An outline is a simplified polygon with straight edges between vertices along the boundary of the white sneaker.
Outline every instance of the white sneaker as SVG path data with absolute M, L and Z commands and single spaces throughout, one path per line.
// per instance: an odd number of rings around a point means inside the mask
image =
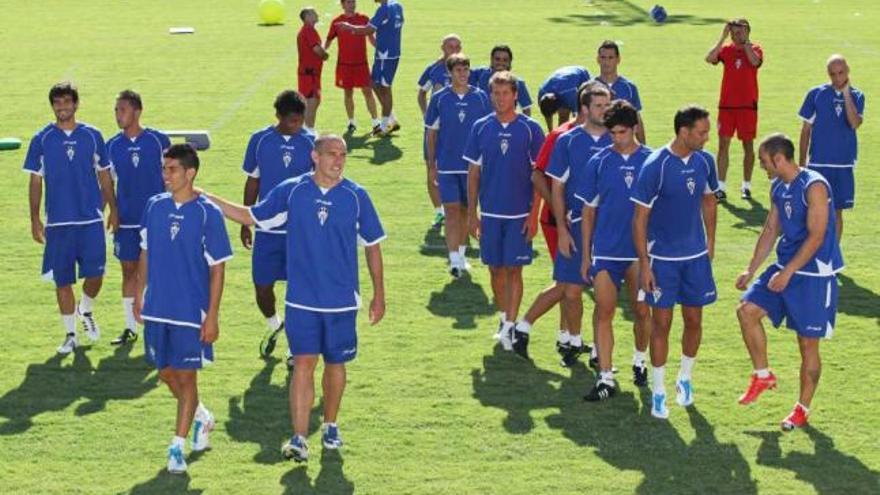
M 179 474 L 187 472 L 187 466 L 181 448 L 176 446 L 170 446 L 168 450 L 168 454 L 167 469 L 169 473 Z
M 193 424 L 192 443 L 192 451 L 196 452 L 206 450 L 210 448 L 209 435 L 214 428 L 216 423 L 214 417 L 209 411 L 205 410 L 205 414 L 202 415 L 197 413 Z
M 96 342 L 100 337 L 100 329 L 93 315 L 93 312 L 81 313 L 78 307 L 76 313 L 82 323 L 83 328 L 88 338 L 92 342 Z
M 513 344 L 512 337 L 513 325 L 505 329 L 503 325 L 499 327 L 498 332 L 495 337 L 499 342 L 505 351 L 513 351 Z
M 678 379 L 676 382 L 676 401 L 680 406 L 685 407 L 692 405 L 694 403 L 693 388 L 690 380 L 686 380 Z
M 78 344 L 76 334 L 74 333 L 68 333 L 65 337 L 65 339 L 61 345 L 57 349 L 57 353 L 62 355 L 66 355 L 74 351 Z

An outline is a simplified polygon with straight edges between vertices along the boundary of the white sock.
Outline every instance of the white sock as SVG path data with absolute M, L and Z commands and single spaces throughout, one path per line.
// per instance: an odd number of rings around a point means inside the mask
M 435 208 L 435 213 L 439 214 L 444 215 L 445 213 L 443 206 L 442 205 Z
M 183 437 L 178 436 L 174 436 L 171 442 L 171 446 L 174 447 L 179 447 L 182 451 L 185 445 L 185 438 Z
M 500 322 L 503 324 L 503 323 L 507 322 L 507 313 L 502 311 L 498 313 Z
M 591 359 L 596 358 L 598 358 L 598 354 L 597 347 L 596 343 L 594 342 L 591 347 L 590 357 Z
M 462 264 L 459 252 L 457 250 L 455 251 L 449 251 L 448 255 L 450 266 L 454 267 L 458 267 Z
M 389 114 L 389 121 L 392 122 L 397 122 L 396 116 L 393 111 Z
M 356 127 L 356 123 L 355 119 L 349 119 L 348 122 L 350 125 L 355 125 Z
M 569 344 L 571 340 L 571 336 L 568 330 L 560 329 L 558 332 L 557 338 L 557 342 L 564 345 Z
M 695 362 L 696 357 L 690 357 L 683 355 L 681 357 L 681 364 L 680 371 L 678 376 L 679 380 L 690 380 Z
M 582 347 L 583 343 L 582 338 L 580 334 L 576 335 L 571 335 L 571 337 L 569 343 L 572 347 Z
M 724 181 L 719 180 L 718 182 L 719 186 L 719 190 L 724 191 L 726 191 L 726 182 Z
M 532 325 L 526 321 L 524 320 L 520 320 L 522 321 L 517 322 L 515 326 L 516 330 L 522 333 L 526 333 L 526 334 L 530 333 L 530 332 Z
M 761 369 L 756 369 L 753 373 L 759 378 L 763 378 L 761 379 L 767 378 L 770 376 L 770 372 L 768 368 L 765 368 Z
M 645 352 L 640 351 L 637 349 L 635 349 L 633 355 L 633 365 L 640 366 L 645 366 L 646 360 L 646 356 Z
M 381 121 L 381 125 L 380 123 L 382 129 L 385 130 L 387 129 L 389 125 L 390 119 L 389 117 L 382 117 Z
M 750 189 L 751 189 L 751 182 L 749 181 L 742 181 L 742 186 L 741 186 L 743 190 Z
M 614 385 L 614 381 L 613 372 L 610 370 L 604 370 L 600 372 L 600 382 L 603 382 L 613 387 Z
M 504 321 L 502 325 L 502 333 L 505 334 L 514 326 L 514 322 L 506 321 Z
M 378 118 L 373 118 L 371 122 L 372 122 L 373 127 L 377 126 L 381 126 L 382 120 Z
M 87 294 L 83 293 L 79 305 L 79 309 L 82 314 L 88 313 L 92 312 L 94 304 L 94 299 L 88 296 Z
M 126 328 L 135 332 L 137 331 L 137 323 L 134 314 L 133 310 L 134 304 L 134 298 L 130 297 L 123 297 L 122 302 L 124 315 L 125 325 Z
M 659 367 L 654 367 L 652 370 L 652 375 L 653 379 L 652 384 L 652 392 L 655 394 L 665 394 L 666 392 L 664 380 L 665 380 L 665 366 L 661 366 Z
M 62 323 L 65 331 L 65 335 L 70 334 L 75 334 L 76 330 L 76 318 L 74 314 L 66 315 L 62 314 L 61 317 Z
M 282 323 L 276 312 L 276 314 L 270 317 L 266 318 L 267 326 L 268 324 L 269 329 L 273 331 L 278 329 L 281 325 L 281 323 Z
M 466 256 L 466 252 L 467 246 L 465 245 L 461 245 L 459 246 L 458 247 L 458 253 L 462 260 L 464 260 Z

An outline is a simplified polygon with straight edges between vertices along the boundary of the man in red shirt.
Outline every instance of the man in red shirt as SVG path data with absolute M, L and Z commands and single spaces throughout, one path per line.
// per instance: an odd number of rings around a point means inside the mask
M 720 188 L 716 195 L 720 201 L 726 199 L 726 178 L 729 161 L 729 149 L 731 140 L 735 133 L 743 145 L 744 154 L 743 163 L 743 179 L 740 196 L 744 199 L 751 199 L 750 183 L 755 160 L 753 143 L 757 129 L 758 92 L 757 73 L 763 62 L 763 53 L 760 45 L 750 42 L 750 24 L 745 18 L 739 18 L 726 23 L 718 43 L 710 50 L 705 59 L 709 63 L 715 65 L 721 62 L 724 66 L 720 95 L 718 121 L 719 145 L 717 160 L 719 184 Z M 732 42 L 724 43 L 729 34 Z
M 320 37 L 315 28 L 318 18 L 317 12 L 312 8 L 301 9 L 300 15 L 303 25 L 297 36 L 298 60 L 298 90 L 306 100 L 305 127 L 310 130 L 314 130 L 317 110 L 320 103 L 321 75 L 323 63 L 329 56 L 322 46 Z
M 367 60 L 366 43 L 367 39 L 375 46 L 375 37 L 371 34 L 367 36 L 338 28 L 340 23 L 347 23 L 357 26 L 366 26 L 370 19 L 366 15 L 356 12 L 356 0 L 340 0 L 344 12 L 332 20 L 323 49 L 328 50 L 335 37 L 339 39 L 339 49 L 335 74 L 335 85 L 344 90 L 344 104 L 348 119 L 347 133 L 353 133 L 356 129 L 356 123 L 354 117 L 354 107 L 353 92 L 354 88 L 360 88 L 364 96 L 367 108 L 372 118 L 372 128 L 379 126 L 380 122 L 377 116 L 376 104 L 371 85 L 370 71 Z

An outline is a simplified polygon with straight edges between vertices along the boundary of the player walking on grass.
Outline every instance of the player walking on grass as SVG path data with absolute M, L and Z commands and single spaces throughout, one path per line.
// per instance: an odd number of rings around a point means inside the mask
M 314 136 L 303 128 L 303 121 L 306 104 L 301 95 L 293 90 L 284 90 L 276 98 L 274 104 L 277 124 L 257 131 L 250 138 L 241 168 L 248 177 L 245 183 L 243 202 L 245 206 L 251 206 L 264 199 L 275 186 L 288 179 L 310 172 L 313 167 L 312 155 Z M 244 247 L 252 250 L 252 273 L 257 305 L 266 320 L 268 328 L 260 343 L 259 350 L 260 356 L 267 357 L 273 353 L 279 335 L 284 328 L 284 324 L 277 314 L 274 284 L 287 279 L 286 265 L 287 257 L 285 224 L 265 230 L 258 225 L 254 235 L 249 225 L 241 225 L 241 240 Z M 293 364 L 288 355 L 288 368 Z
M 356 317 L 360 305 L 357 252 L 358 243 L 365 245 L 365 255 L 373 286 L 373 296 L 369 310 L 370 324 L 377 324 L 384 317 L 385 305 L 382 258 L 379 244 L 385 237 L 378 215 L 368 194 L 362 187 L 342 176 L 347 154 L 345 141 L 339 135 L 323 135 L 317 138 L 312 155 L 315 165 L 314 173 L 286 180 L 273 189 L 256 205 L 249 208 L 212 196 L 228 218 L 244 225 L 257 224 L 260 228 L 269 229 L 287 223 L 287 262 L 286 333 L 295 361 L 295 370 L 290 383 L 290 405 L 293 435 L 282 448 L 283 455 L 298 462 L 307 461 L 309 454 L 307 439 L 310 413 L 314 402 L 314 373 L 319 357 L 324 359 L 322 445 L 327 449 L 337 449 L 343 445 L 336 422 L 346 382 L 346 363 L 354 359 L 357 353 Z
M 461 38 L 454 34 L 449 34 L 442 39 L 441 46 L 441 58 L 427 66 L 418 80 L 418 91 L 417 100 L 424 119 L 428 109 L 428 97 L 445 87 L 452 84 L 452 76 L 447 66 L 447 61 L 450 56 L 461 52 Z M 425 130 L 424 157 L 427 167 L 427 187 L 429 198 L 435 210 L 435 215 L 431 226 L 438 229 L 445 221 L 445 213 L 440 196 L 436 164 L 428 160 L 427 129 Z
M 141 96 L 132 90 L 126 90 L 119 93 L 115 105 L 115 117 L 121 132 L 107 141 L 107 150 L 112 168 L 117 180 L 116 194 L 120 225 L 114 236 L 114 254 L 121 264 L 122 272 L 122 298 L 125 327 L 121 334 L 110 343 L 118 346 L 138 340 L 137 325 L 134 315 L 134 302 L 136 289 L 138 285 L 138 264 L 140 257 L 140 223 L 146 204 L 151 197 L 165 191 L 162 174 L 163 154 L 171 145 L 170 138 L 159 130 L 141 127 L 140 118 L 143 108 Z
M 598 48 L 597 63 L 601 71 L 593 80 L 603 84 L 611 90 L 614 99 L 622 99 L 630 103 L 639 113 L 639 122 L 636 131 L 636 137 L 641 144 L 646 144 L 645 127 L 641 117 L 642 105 L 639 92 L 635 83 L 619 74 L 618 69 L 621 59 L 619 45 L 611 40 L 604 40 Z
M 758 86 L 757 73 L 763 62 L 763 53 L 760 45 L 750 42 L 750 25 L 748 20 L 742 18 L 732 20 L 726 23 L 719 41 L 708 53 L 705 60 L 712 65 L 723 64 L 724 68 L 722 79 L 719 105 L 718 124 L 719 145 L 718 152 L 719 191 L 717 195 L 719 200 L 726 200 L 726 180 L 729 161 L 729 147 L 735 133 L 743 145 L 743 180 L 741 188 L 741 199 L 751 199 L 751 180 L 755 159 L 753 143 L 757 132 L 758 110 Z M 728 36 L 732 39 L 729 43 L 724 43 Z
M 683 407 L 694 403 L 692 373 L 702 334 L 702 308 L 718 299 L 710 261 L 714 254 L 717 202 L 714 193 L 719 190 L 714 159 L 702 148 L 708 140 L 710 125 L 708 112 L 701 107 L 687 106 L 677 112 L 674 119 L 675 139 L 666 146 L 654 151 L 645 161 L 630 198 L 636 203 L 633 224 L 633 238 L 639 262 L 640 295 L 652 308 L 652 329 L 650 349 L 653 377 L 652 416 L 663 419 L 669 415 L 666 405 L 665 372 L 674 305 L 680 304 L 684 324 L 681 365 L 676 384 L 676 402 Z
M 197 194 L 193 186 L 200 164 L 196 151 L 187 144 L 175 144 L 165 152 L 162 173 L 167 192 L 152 197 L 147 204 L 141 222 L 141 249 L 135 316 L 144 324 L 145 359 L 158 369 L 159 378 L 166 383 L 177 401 L 176 430 L 168 451 L 167 470 L 173 473 L 185 473 L 187 466 L 183 454 L 185 439 L 192 428 L 192 451 L 202 451 L 209 448 L 209 434 L 215 423 L 213 416 L 200 401 L 198 389 L 198 371 L 205 363 L 213 361 L 213 344 L 219 336 L 219 309 L 224 283 L 225 264 L 233 255 L 221 211 L 206 196 Z
M 315 129 L 317 109 L 321 100 L 321 75 L 323 63 L 329 56 L 322 45 L 320 36 L 314 26 L 319 20 L 316 10 L 310 7 L 301 10 L 300 15 L 303 25 L 297 36 L 297 44 L 299 61 L 298 72 L 298 90 L 306 99 L 305 125 L 307 129 L 311 130 Z
M 544 140 L 543 131 L 536 121 L 516 111 L 518 80 L 511 72 L 502 71 L 493 74 L 490 84 L 495 112 L 476 121 L 471 129 L 464 151 L 464 159 L 470 163 L 468 177 L 468 227 L 472 236 L 480 241 L 481 261 L 489 267 L 494 298 L 500 319 L 497 336 L 504 350 L 513 350 L 511 331 L 517 316 L 523 293 L 522 266 L 532 263 L 531 241 L 537 229 L 528 220 L 533 199 L 531 176 L 534 162 Z
M 834 200 L 836 235 L 839 244 L 843 228 L 843 210 L 853 208 L 855 198 L 854 169 L 856 164 L 858 147 L 856 130 L 862 125 L 865 102 L 865 98 L 862 92 L 851 86 L 847 61 L 840 55 L 832 55 L 826 64 L 830 82 L 811 89 L 806 96 L 799 113 L 804 122 L 802 128 L 799 145 L 799 164 L 821 173 L 831 186 Z
M 773 134 L 764 139 L 759 148 L 760 162 L 771 180 L 771 207 L 751 260 L 746 269 L 736 280 L 736 288 L 746 291 L 737 310 L 743 337 L 754 367 L 748 390 L 739 398 L 739 403 L 745 405 L 756 401 L 761 393 L 776 386 L 776 378 L 770 369 L 767 354 L 767 338 L 761 321 L 767 316 L 776 328 L 785 320 L 786 326 L 796 332 L 801 358 L 799 398 L 792 411 L 781 423 L 782 430 L 789 431 L 807 424 L 811 402 L 821 374 L 819 350 L 820 338 L 831 338 L 834 328 L 838 294 L 837 274 L 844 266 L 840 248 L 835 236 L 835 220 L 832 188 L 824 177 L 816 171 L 799 167 L 794 161 L 794 143 L 783 134 Z M 776 243 L 777 261 L 771 265 L 749 286 L 749 282 L 770 253 Z
M 372 129 L 378 129 L 381 121 L 377 118 L 376 103 L 371 86 L 369 66 L 367 62 L 366 47 L 367 40 L 375 46 L 375 39 L 373 35 L 360 35 L 344 29 L 339 24 L 346 23 L 356 26 L 367 26 L 370 18 L 356 11 L 356 0 L 340 0 L 344 12 L 332 20 L 324 45 L 324 51 L 328 50 L 333 40 L 338 38 L 339 45 L 335 75 L 335 85 L 344 90 L 344 105 L 348 120 L 346 132 L 350 134 L 356 131 L 355 111 L 353 94 L 355 88 L 361 89 L 369 113 L 372 119 Z
M 601 401 L 616 395 L 617 388 L 614 379 L 612 361 L 614 340 L 612 324 L 621 285 L 626 282 L 632 311 L 635 316 L 634 324 L 633 383 L 638 386 L 647 386 L 647 370 L 646 357 L 651 331 L 651 320 L 648 306 L 638 299 L 638 260 L 633 243 L 631 226 L 635 205 L 629 198 L 643 164 L 651 151 L 636 140 L 635 134 L 639 124 L 638 112 L 634 106 L 624 100 L 616 100 L 604 116 L 604 124 L 614 144 L 603 149 L 589 160 L 575 195 L 583 202 L 581 231 L 572 234 L 582 236 L 581 277 L 593 287 L 596 305 L 595 316 L 599 379 L 585 397 L 586 401 Z
M 111 168 L 104 141 L 99 130 L 87 124 L 77 122 L 75 116 L 79 102 L 79 92 L 71 82 L 60 82 L 49 90 L 49 101 L 55 115 L 56 121 L 43 127 L 32 139 L 23 166 L 24 171 L 30 173 L 29 190 L 29 205 L 32 237 L 37 243 L 44 244 L 42 271 L 44 279 L 54 281 L 65 338 L 57 350 L 59 354 L 70 354 L 78 344 L 76 332 L 76 318 L 80 319 L 88 338 L 93 342 L 99 340 L 100 330 L 93 314 L 94 301 L 101 289 L 106 260 L 103 220 L 104 204 L 109 208 L 107 227 L 114 234 L 119 225 Z M 76 303 L 73 287 L 78 275 L 84 279 L 80 303 Z M 46 224 L 41 219 L 40 208 L 45 180 Z
M 441 200 L 447 216 L 445 238 L 449 256 L 449 272 L 457 279 L 470 269 L 465 257 L 468 236 L 467 213 L 467 196 L 468 162 L 462 157 L 465 144 L 474 122 L 493 111 L 487 94 L 468 84 L 470 60 L 462 54 L 452 54 L 445 62 L 448 72 L 452 74 L 452 85 L 439 90 L 431 97 L 425 117 L 425 125 L 427 133 L 427 160 L 431 175 L 437 178 Z

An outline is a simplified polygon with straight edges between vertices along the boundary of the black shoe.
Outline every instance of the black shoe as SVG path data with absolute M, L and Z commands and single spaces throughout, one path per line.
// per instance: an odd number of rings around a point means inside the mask
M 449 274 L 455 279 L 459 279 L 463 275 L 463 271 L 459 266 L 454 266 L 449 269 Z
M 570 367 L 577 363 L 579 357 L 583 351 L 583 347 L 575 347 L 568 345 L 565 351 L 562 355 L 561 364 L 564 367 Z
M 371 132 L 371 136 L 378 136 L 382 134 L 383 133 L 381 125 L 378 124 L 373 127 Z
M 602 381 L 598 381 L 594 386 L 584 397 L 584 401 L 595 402 L 602 401 L 612 398 L 617 392 L 617 388 Z
M 348 134 L 352 134 L 357 131 L 357 127 L 354 123 L 350 122 L 349 122 L 346 129 L 346 133 Z
M 518 331 L 514 329 L 512 333 L 513 336 L 512 341 L 513 349 L 516 354 L 527 360 L 531 360 L 528 354 L 528 350 L 529 334 L 527 333 Z
M 596 356 L 591 356 L 588 362 L 589 367 L 596 371 L 599 371 L 599 366 L 598 357 Z
M 284 328 L 284 324 L 283 321 L 278 328 L 274 330 L 268 330 L 261 341 L 259 347 L 259 355 L 264 358 L 268 358 L 273 353 L 276 346 L 278 337 Z
M 741 199 L 746 200 L 751 200 L 752 197 L 750 189 L 744 187 L 741 191 Z
M 128 344 L 136 342 L 138 338 L 138 334 L 130 329 L 126 328 L 120 335 L 120 336 L 110 341 L 111 345 L 117 346 L 122 345 Z
M 647 366 L 642 366 L 632 365 L 633 377 L 633 384 L 639 387 L 644 387 L 648 385 L 648 373 Z
M 727 197 L 727 195 L 725 191 L 719 189 L 719 190 L 715 192 L 715 196 L 718 201 L 722 202 L 726 201 Z
M 398 122 L 395 121 L 392 126 L 391 126 L 387 129 L 386 134 L 390 134 L 393 132 L 400 130 L 401 127 Z

